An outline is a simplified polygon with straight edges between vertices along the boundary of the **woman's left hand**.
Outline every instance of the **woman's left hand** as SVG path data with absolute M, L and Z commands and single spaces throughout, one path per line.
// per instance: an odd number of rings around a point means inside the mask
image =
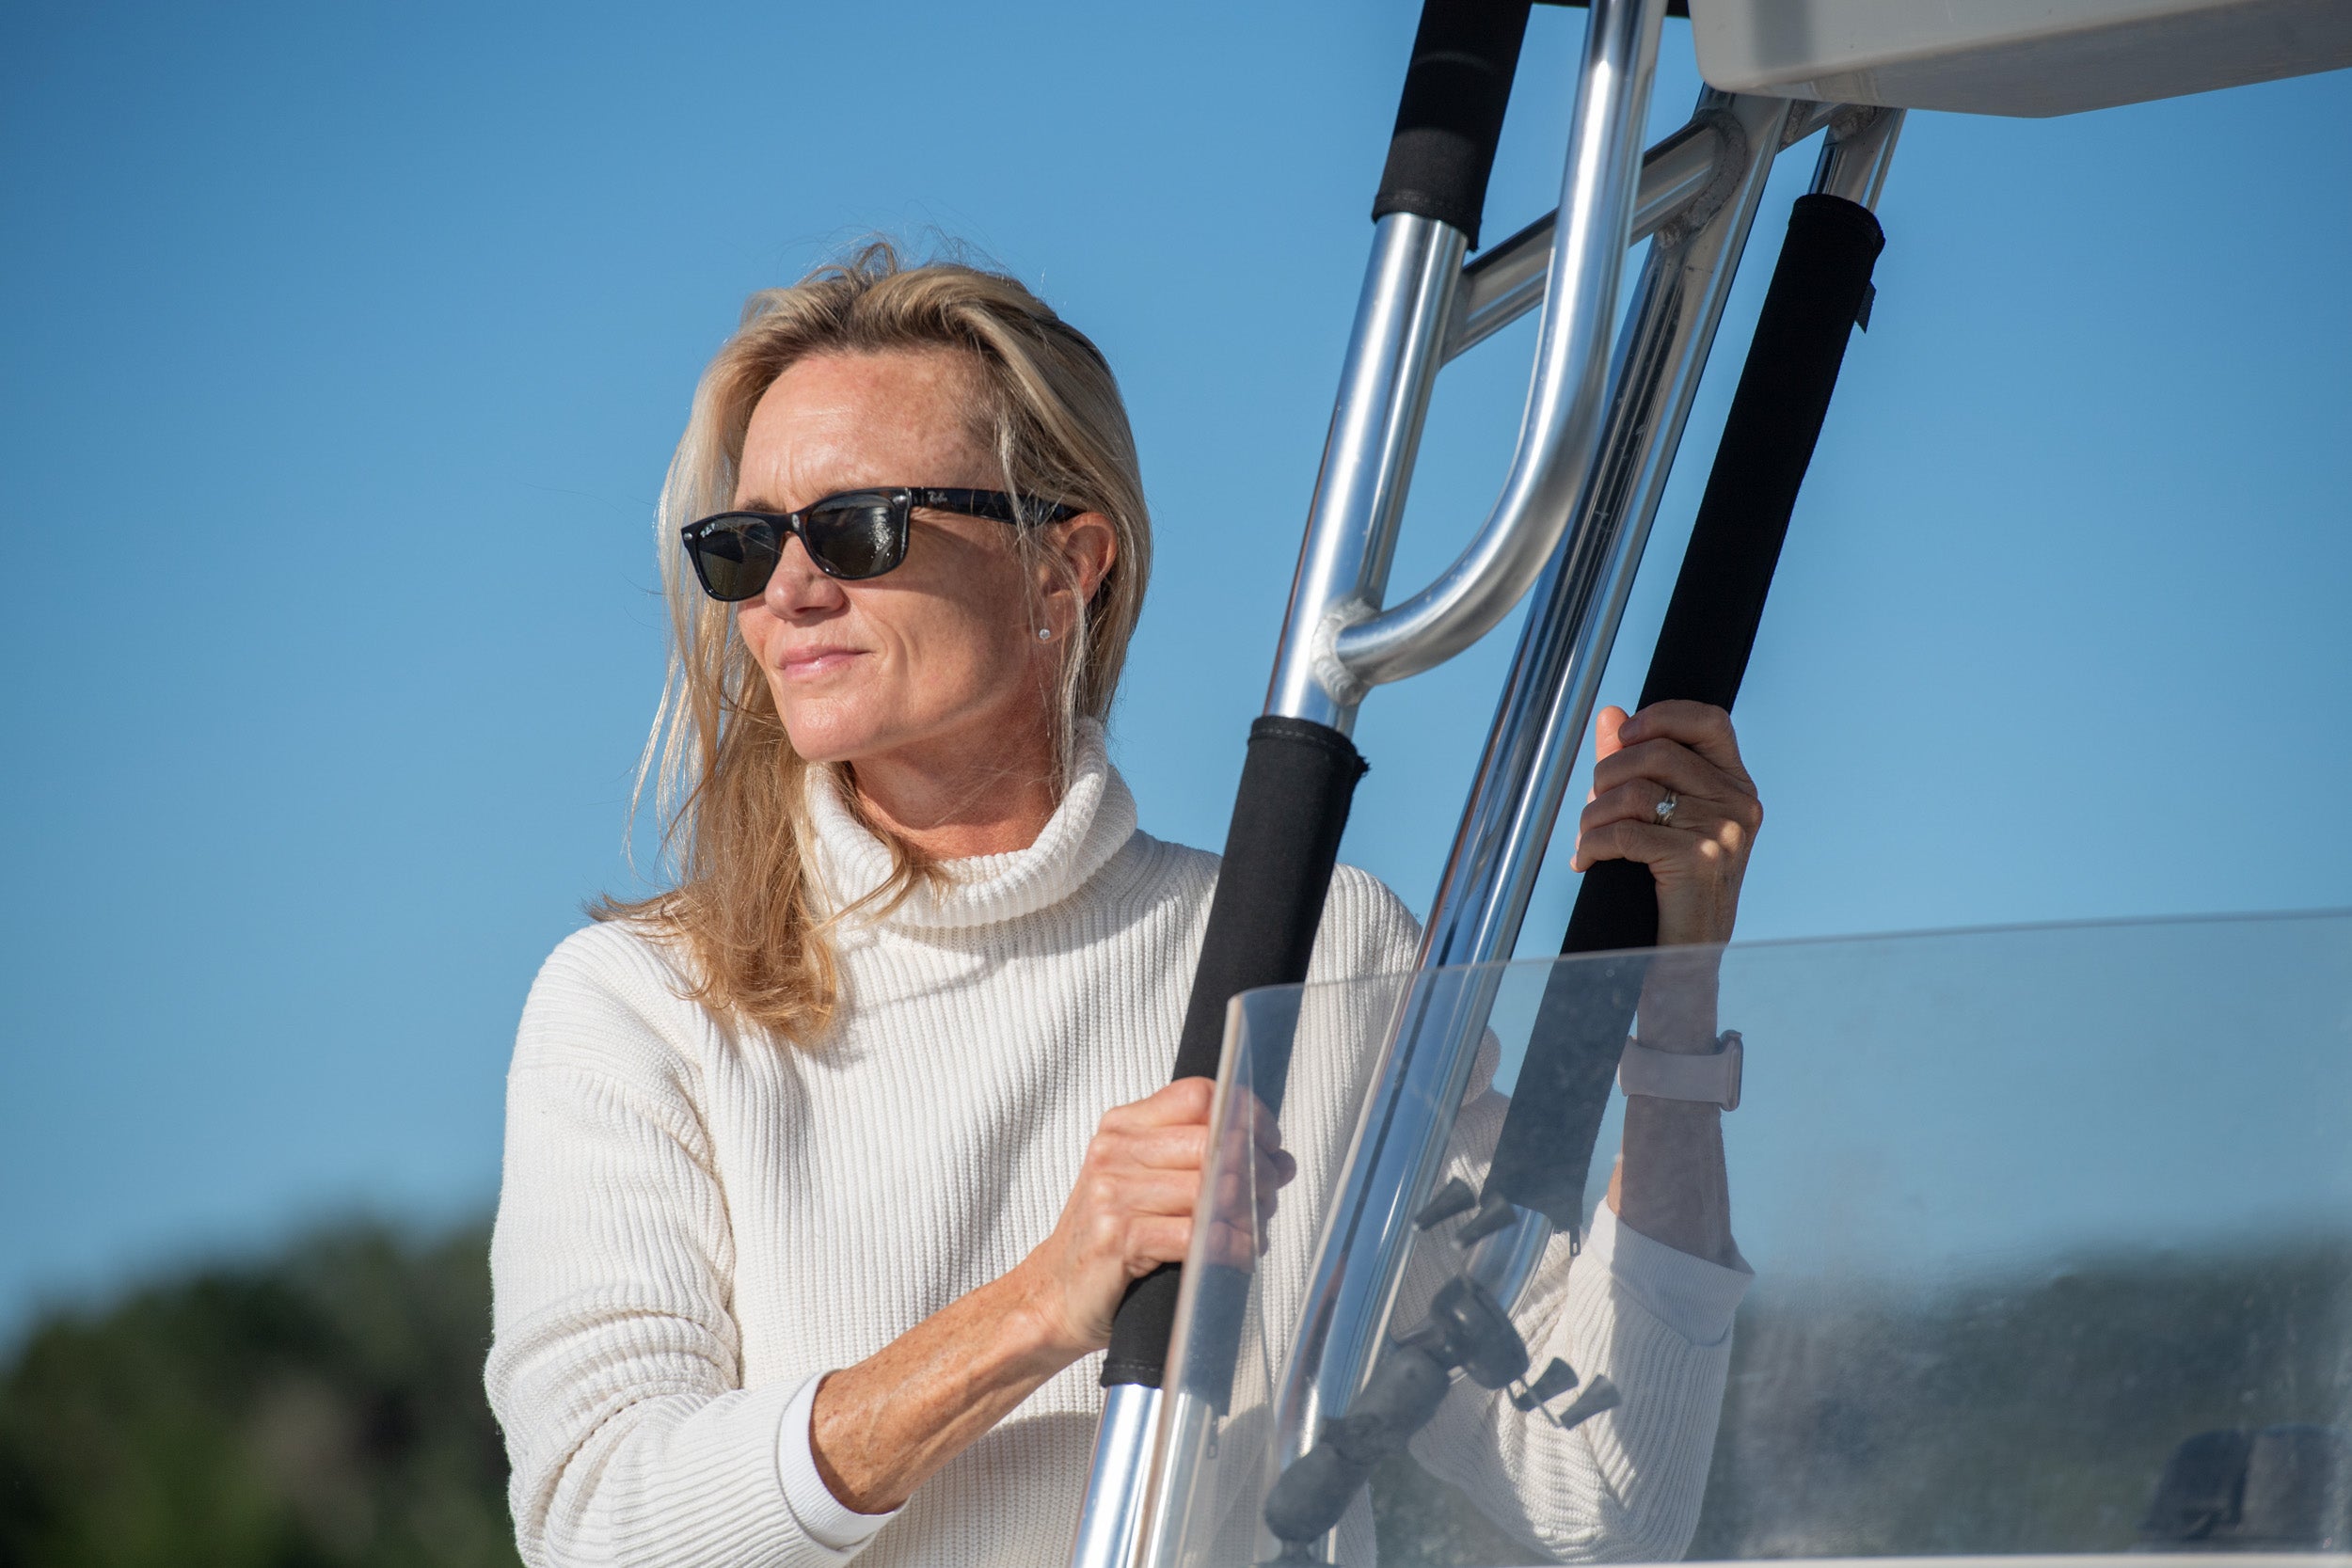
M 1624 859 L 1647 863 L 1657 883 L 1660 944 L 1718 943 L 1731 937 L 1741 880 L 1763 813 L 1755 784 L 1742 764 L 1729 716 L 1723 708 L 1692 702 L 1667 700 L 1629 717 L 1616 705 L 1603 708 L 1597 721 L 1597 756 L 1593 790 L 1581 817 L 1572 867 L 1581 872 L 1602 860 Z M 1674 806 L 1662 821 L 1658 808 L 1671 798 Z

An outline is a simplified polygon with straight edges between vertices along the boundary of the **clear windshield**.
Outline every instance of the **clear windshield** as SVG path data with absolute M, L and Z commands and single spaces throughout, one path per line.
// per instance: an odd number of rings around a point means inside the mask
M 2246 1549 L 2344 1551 L 2352 1467 L 2352 919 L 2340 915 L 1972 932 L 1587 958 L 1248 994 L 1235 1003 L 1162 1434 L 1151 1549 L 1158 1562 L 1459 1562 Z M 1421 1180 L 1348 1227 L 1333 1215 L 1350 1146 L 1411 1120 L 1413 1097 L 1366 1100 L 1394 1034 L 1483 1014 L 1488 1027 L 1455 1074 L 1423 1072 L 1418 1091 L 1443 1146 Z M 1693 1057 L 1737 1030 L 1744 1061 L 1738 1109 L 1721 1117 L 1721 1173 L 1707 1168 L 1714 1114 L 1692 1101 L 1626 1101 L 1590 1042 L 1631 1028 Z M 1369 1293 L 1390 1304 L 1360 1367 L 1301 1333 Z M 1548 1169 L 1513 1191 L 1549 1194 L 1549 1227 L 1491 1196 L 1496 1138 Z M 1533 1138 L 1510 1111 L 1547 1074 L 1555 1088 Z M 1370 1286 L 1349 1261 L 1386 1250 L 1402 1262 Z M 1573 1113 L 1606 1088 L 1597 1140 Z M 1708 1194 L 1728 1192 L 1729 1227 L 1719 1246 Z M 1561 1067 L 1561 1037 L 1581 1033 L 1587 1062 Z M 1724 1082 L 1711 1060 L 1683 1085 Z

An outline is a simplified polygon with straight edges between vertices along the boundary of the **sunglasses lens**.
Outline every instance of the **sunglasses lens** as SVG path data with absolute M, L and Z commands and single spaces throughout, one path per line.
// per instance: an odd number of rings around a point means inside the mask
M 764 590 L 779 559 L 774 528 L 761 519 L 743 518 L 721 520 L 689 543 L 692 556 L 707 590 L 715 600 L 737 601 L 755 597 Z
M 803 536 L 813 559 L 834 577 L 848 579 L 871 578 L 892 570 L 903 560 L 905 538 L 902 523 L 887 501 L 862 501 L 821 504 L 805 515 Z

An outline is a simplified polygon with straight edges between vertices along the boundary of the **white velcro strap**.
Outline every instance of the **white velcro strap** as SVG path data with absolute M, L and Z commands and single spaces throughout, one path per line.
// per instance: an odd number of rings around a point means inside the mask
M 1656 1051 L 1629 1038 L 1621 1057 L 1617 1080 L 1624 1094 L 1715 1104 L 1729 1112 L 1740 1104 L 1743 1059 L 1742 1038 L 1737 1031 L 1724 1031 L 1714 1053 L 1699 1054 Z

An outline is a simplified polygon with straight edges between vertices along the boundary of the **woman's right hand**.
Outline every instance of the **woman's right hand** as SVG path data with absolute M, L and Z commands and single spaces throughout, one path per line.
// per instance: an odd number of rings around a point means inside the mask
M 1113 1316 L 1130 1283 L 1165 1262 L 1184 1260 L 1211 1135 L 1212 1083 L 1195 1077 L 1105 1114 L 1089 1147 L 1077 1180 L 1053 1233 L 1013 1270 L 950 1304 L 868 1357 L 824 1378 L 812 1403 L 809 1447 L 818 1474 L 835 1498 L 859 1513 L 880 1513 L 898 1507 L 925 1481 L 1069 1364 L 1108 1344 Z M 1295 1177 L 1296 1163 L 1281 1148 L 1273 1117 L 1252 1098 L 1248 1115 L 1231 1121 L 1232 1157 L 1218 1163 L 1227 1179 L 1215 1205 L 1206 1258 L 1247 1267 L 1273 1212 L 1276 1190 Z
M 1209 1148 L 1213 1083 L 1204 1077 L 1178 1080 L 1145 1100 L 1114 1108 L 1103 1117 L 1056 1228 L 1020 1266 L 1025 1295 L 1048 1340 L 1070 1360 L 1108 1345 L 1114 1314 L 1131 1283 L 1164 1263 L 1184 1261 L 1191 1243 L 1194 1212 Z M 1230 1135 L 1254 1141 L 1254 1178 L 1246 1193 L 1236 1174 L 1216 1212 L 1233 1214 L 1212 1237 L 1214 1255 L 1239 1267 L 1247 1264 L 1273 1211 L 1276 1191 L 1295 1177 L 1296 1162 L 1281 1148 L 1274 1118 L 1253 1102 L 1252 1115 Z M 1256 1227 L 1246 1223 L 1253 1195 Z

